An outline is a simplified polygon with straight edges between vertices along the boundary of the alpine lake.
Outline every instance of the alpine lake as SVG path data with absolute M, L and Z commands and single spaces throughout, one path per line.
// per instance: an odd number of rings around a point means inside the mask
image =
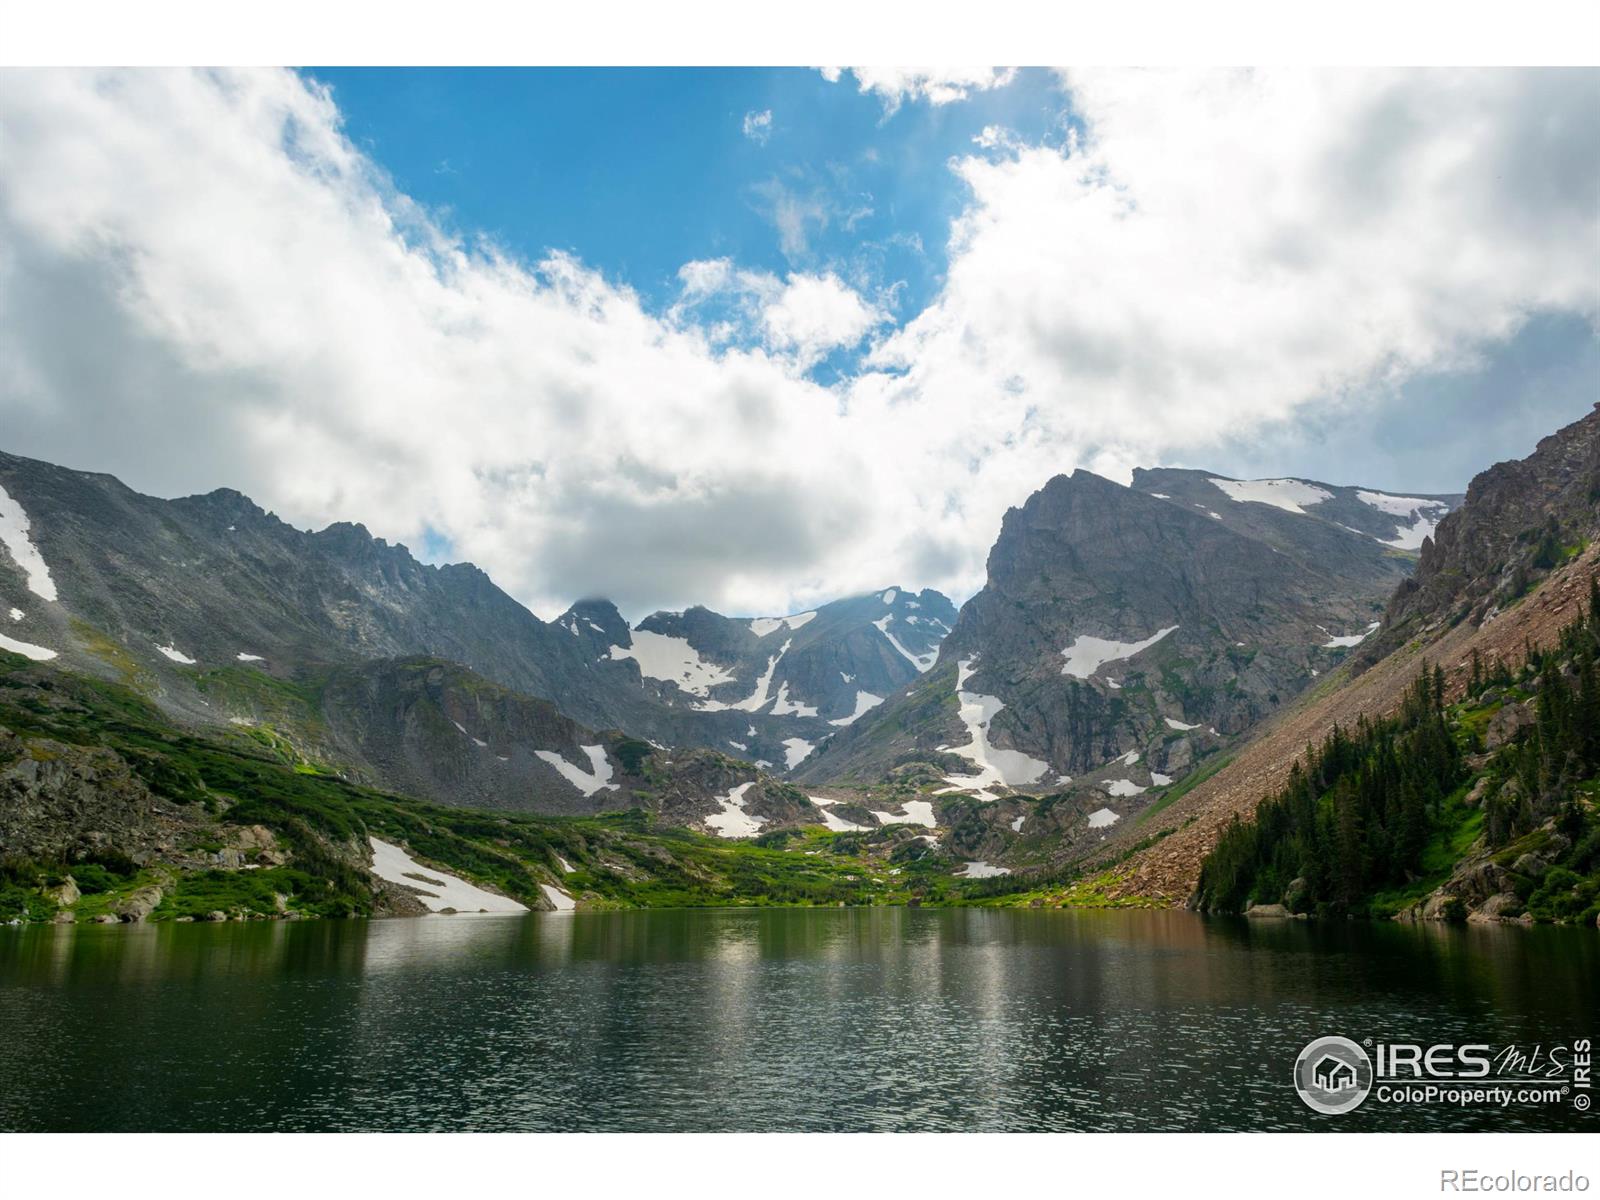
M 1596 1130 L 1595 1115 L 1570 1102 L 1516 1105 L 1366 1104 L 1340 1117 L 1313 1113 L 1296 1094 L 1291 1073 L 1302 1046 L 1329 1033 L 1360 1041 L 1545 1046 L 1593 1037 L 1600 1008 L 1600 937 L 1591 929 L 1226 920 L 1182 912 L 897 908 L 808 909 L 752 908 L 242 923 L 0 928 L 0 1130 L 958 1131 L 1415 1129 Z

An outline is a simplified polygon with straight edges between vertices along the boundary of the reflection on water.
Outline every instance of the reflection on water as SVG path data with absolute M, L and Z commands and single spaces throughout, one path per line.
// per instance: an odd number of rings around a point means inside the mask
M 1182 913 L 866 909 L 678 911 L 280 923 L 54 927 L 0 931 L 0 1129 L 874 1129 L 1593 1128 L 1569 1108 L 1490 1112 L 1364 1108 L 1342 1118 L 1319 1117 L 1301 1106 L 1288 1081 L 1296 1050 L 1323 1033 L 1408 1041 L 1547 1042 L 1594 1035 L 1600 943 L 1591 931 L 1218 920 Z

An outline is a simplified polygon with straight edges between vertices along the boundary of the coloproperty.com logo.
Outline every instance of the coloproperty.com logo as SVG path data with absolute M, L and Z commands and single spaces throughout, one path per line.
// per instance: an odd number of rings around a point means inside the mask
M 1566 1043 L 1496 1046 L 1480 1044 L 1377 1042 L 1369 1038 L 1360 1043 L 1341 1036 L 1326 1036 L 1309 1043 L 1296 1058 L 1293 1074 L 1295 1089 L 1305 1104 L 1320 1114 L 1338 1115 L 1354 1111 L 1370 1098 L 1381 1104 L 1511 1107 L 1525 1105 L 1571 1105 L 1578 1112 L 1589 1112 L 1592 1101 L 1593 1065 L 1590 1039 L 1579 1039 Z

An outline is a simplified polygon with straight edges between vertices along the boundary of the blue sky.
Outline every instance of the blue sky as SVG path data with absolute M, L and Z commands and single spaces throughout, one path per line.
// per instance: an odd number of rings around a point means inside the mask
M 487 236 L 532 261 L 552 249 L 569 251 L 660 307 L 672 302 L 679 267 L 689 260 L 731 257 L 743 266 L 778 273 L 831 267 L 851 279 L 905 285 L 896 297 L 900 315 L 915 314 L 933 297 L 943 273 L 950 222 L 966 206 L 965 190 L 948 168 L 951 157 L 973 153 L 973 140 L 988 126 L 1002 126 L 1031 142 L 1061 143 L 1071 116 L 1069 102 L 1049 72 L 1024 69 L 1011 84 L 951 104 L 903 103 L 889 113 L 881 97 L 806 69 L 605 69 L 501 70 L 312 68 L 306 76 L 331 86 L 350 137 L 390 173 L 401 191 L 439 211 L 459 231 Z M 803 245 L 783 244 L 774 211 L 784 201 L 802 212 Z M 772 114 L 753 138 L 744 130 L 747 114 Z
M 776 614 L 883 587 L 936 587 L 960 601 L 978 587 L 1003 515 L 1054 475 L 1082 467 L 1125 482 L 1137 466 L 1192 466 L 1250 479 L 1293 475 L 1405 494 L 1449 492 L 1587 411 L 1600 392 L 1599 70 L 1021 70 L 939 68 L 815 70 L 46 70 L 8 75 L 0 100 L 9 172 L 0 199 L 0 411 L 8 450 L 116 476 L 159 496 L 235 487 L 301 528 L 352 519 L 435 560 L 470 559 L 543 616 L 601 594 L 632 615 L 702 603 L 736 615 Z
M 720 257 L 770 273 L 833 270 L 864 292 L 878 291 L 898 324 L 914 316 L 935 298 L 944 279 L 951 223 L 966 209 L 970 194 L 950 168 L 988 127 L 1002 129 L 1021 143 L 1062 147 L 1070 129 L 1083 130 L 1054 72 L 1023 68 L 1010 84 L 943 105 L 885 99 L 807 69 L 567 69 L 541 70 L 311 68 L 304 75 L 331 87 L 349 136 L 392 176 L 398 190 L 430 207 L 448 227 L 468 237 L 485 236 L 530 262 L 555 249 L 571 253 L 662 312 L 677 298 L 683 263 Z M 1582 318 L 1542 313 L 1508 340 L 1488 344 L 1472 368 L 1420 376 L 1360 410 L 1309 416 L 1224 442 L 1191 463 L 1235 474 L 1337 474 L 1335 481 L 1418 490 L 1455 491 L 1496 456 L 1527 453 L 1539 436 L 1583 411 L 1585 395 L 1600 398 L 1600 340 Z M 860 346 L 828 355 L 812 374 L 831 383 L 857 366 Z M 784 203 L 799 213 L 800 243 L 780 230 L 777 208 Z M 1441 429 L 1436 415 L 1443 406 L 1459 418 Z

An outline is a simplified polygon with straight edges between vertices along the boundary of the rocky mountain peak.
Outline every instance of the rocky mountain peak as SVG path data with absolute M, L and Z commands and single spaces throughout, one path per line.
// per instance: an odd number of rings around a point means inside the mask
M 1362 661 L 1370 662 L 1420 632 L 1465 619 L 1481 622 L 1521 597 L 1547 572 L 1576 555 L 1587 541 L 1600 535 L 1600 406 L 1592 412 L 1541 440 L 1530 457 L 1495 464 L 1472 479 L 1463 505 L 1442 519 L 1433 535 L 1423 543 L 1415 577 L 1400 585 L 1387 609 L 1383 635 L 1363 650 Z

